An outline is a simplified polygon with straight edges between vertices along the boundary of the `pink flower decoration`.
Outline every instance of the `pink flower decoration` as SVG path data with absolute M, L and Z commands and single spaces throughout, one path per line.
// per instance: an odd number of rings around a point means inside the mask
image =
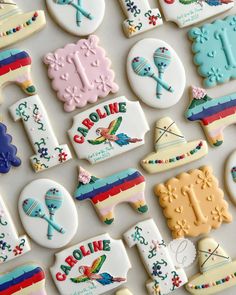
M 193 98 L 199 100 L 205 97 L 207 93 L 205 89 L 200 88 L 196 87 L 192 87 L 192 92 Z
M 79 182 L 83 184 L 87 184 L 90 183 L 91 178 L 91 174 L 85 170 L 81 167 L 80 166 L 80 170 L 78 178 Z

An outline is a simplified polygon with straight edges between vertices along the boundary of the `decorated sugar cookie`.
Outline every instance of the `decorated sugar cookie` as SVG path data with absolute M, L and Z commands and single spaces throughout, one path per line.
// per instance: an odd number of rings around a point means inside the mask
M 232 201 L 233 201 L 236 206 L 236 151 L 233 151 L 233 152 L 229 157 L 226 162 L 225 171 L 225 180 L 227 188 L 228 191 Z
M 146 283 L 147 290 L 149 295 L 158 294 L 168 294 L 181 287 L 188 281 L 185 272 L 181 267 L 177 269 L 173 263 L 166 244 L 161 235 L 156 225 L 152 219 L 150 219 L 138 223 L 125 233 L 124 234 L 124 238 L 127 243 L 129 247 L 137 246 L 139 253 L 147 271 L 148 271 L 149 275 L 152 278 Z
M 127 63 L 127 72 L 130 85 L 136 96 L 149 106 L 156 108 L 167 108 L 176 104 L 180 99 L 183 93 L 186 81 L 185 71 L 181 61 L 173 48 L 162 40 L 148 38 L 150 39 L 144 39 L 135 44 L 128 54 Z
M 145 134 L 149 131 L 149 127 L 142 109 L 138 102 L 132 102 L 127 100 L 126 97 L 122 96 L 98 105 L 85 111 L 80 113 L 74 117 L 73 126 L 68 132 L 75 151 L 79 159 L 86 159 L 93 164 L 105 160 L 138 147 L 144 144 L 144 140 Z M 131 121 L 136 123 L 131 125 Z
M 35 96 L 28 97 L 17 101 L 18 102 L 10 107 L 10 111 L 14 121 L 22 120 L 27 134 L 31 143 L 36 154 L 31 157 L 31 162 L 33 169 L 37 172 L 42 171 L 63 163 L 71 159 L 71 154 L 67 145 L 59 145 L 58 141 L 52 129 L 48 116 L 39 96 L 35 95 Z
M 154 142 L 156 151 L 147 156 L 141 163 L 142 167 L 149 173 L 155 173 L 171 169 L 180 166 L 184 165 L 191 162 L 199 159 L 206 155 L 208 151 L 207 143 L 203 140 L 196 140 L 191 142 L 187 142 L 185 138 L 179 129 L 176 124 L 172 119 L 168 117 L 164 117 L 156 122 L 155 131 L 155 135 Z
M 27 237 L 25 236 L 18 236 L 17 232 L 10 215 L 0 195 L 0 264 L 7 262 L 11 260 L 19 257 L 25 254 L 30 251 L 30 245 Z M 1 292 L 1 287 L 0 290 Z
M 14 83 L 18 84 L 25 93 L 29 95 L 33 95 L 36 93 L 36 89 L 32 81 L 31 74 L 31 65 L 32 61 L 31 58 L 27 52 L 16 49 L 8 49 L 10 50 L 0 51 L 0 88 L 1 88 L 10 83 Z M 0 98 L 0 105 L 1 103 L 1 96 Z
M 163 24 L 162 17 L 158 8 L 153 9 L 150 7 L 149 0 L 119 0 L 123 10 L 127 18 L 124 22 L 123 25 L 124 31 L 127 36 L 127 37 L 131 37 L 141 33 L 155 28 Z
M 228 204 L 224 199 L 224 192 L 219 188 L 218 181 L 213 174 L 212 167 L 205 166 L 179 175 L 170 179 L 163 184 L 157 185 L 154 190 L 156 195 L 159 199 L 160 204 L 163 209 L 163 212 L 168 221 L 168 226 L 170 229 L 174 238 L 181 238 L 185 236 L 195 237 L 200 235 L 209 233 L 211 229 L 216 229 L 220 227 L 223 222 L 228 223 L 232 222 L 232 217 L 228 210 Z
M 64 108 L 66 112 L 71 112 L 77 108 L 81 108 L 87 105 L 87 103 L 93 103 L 97 102 L 98 98 L 105 98 L 110 93 L 116 93 L 119 89 L 118 85 L 114 82 L 115 75 L 111 68 L 111 60 L 107 57 L 103 48 L 99 46 L 99 40 L 97 36 L 92 35 L 85 39 L 80 39 L 76 44 L 72 43 L 67 45 L 63 48 L 58 49 L 53 53 L 47 54 L 44 59 L 44 63 L 48 65 L 48 74 L 52 81 L 52 87 L 57 93 L 58 99 L 64 102 Z
M 7 134 L 7 128 L 4 124 L 0 122 L 0 173 L 7 173 L 10 171 L 11 167 L 17 167 L 21 165 L 21 161 L 17 156 L 17 149 L 12 143 L 12 139 L 11 135 Z
M 231 15 L 222 20 L 218 20 L 210 24 L 206 24 L 200 27 L 192 28 L 189 32 L 189 38 L 193 41 L 192 49 L 194 56 L 194 62 L 198 68 L 198 72 L 204 79 L 204 87 L 213 87 L 219 84 L 225 83 L 232 79 L 235 79 L 236 75 L 236 55 L 235 51 L 236 45 L 236 31 L 235 27 L 236 19 L 236 15 Z
M 116 295 L 134 295 L 126 288 L 124 289 L 118 290 L 116 293 Z
M 236 261 L 231 261 L 231 258 L 217 242 L 212 238 L 206 238 L 201 240 L 198 244 L 199 260 L 199 264 L 200 272 L 192 277 L 186 285 L 186 288 L 188 292 L 194 295 L 203 294 L 209 295 L 212 294 L 220 293 L 224 290 L 231 287 L 236 286 Z
M 199 121 L 205 133 L 209 143 L 213 146 L 217 147 L 223 144 L 224 139 L 223 134 L 224 129 L 228 126 L 236 123 L 236 118 L 235 114 L 236 106 L 236 93 L 231 94 L 217 98 L 211 98 L 204 89 L 193 87 L 192 90 L 192 100 L 186 112 L 186 116 L 188 120 L 193 121 Z
M 43 11 L 33 11 L 24 13 L 20 10 L 15 2 L 11 0 L 1 0 L 0 15 L 0 49 L 11 45 L 21 40 L 26 38 L 40 30 L 46 25 L 45 15 Z
M 106 178 L 98 178 L 93 176 L 82 168 L 79 168 L 79 175 L 78 179 L 79 183 L 75 192 L 74 196 L 77 200 L 82 201 L 88 199 L 92 202 L 100 218 L 103 222 L 107 224 L 111 224 L 114 220 L 114 210 L 117 205 L 124 202 L 130 203 L 135 210 L 140 213 L 145 213 L 148 209 L 145 199 L 144 191 L 145 189 L 145 179 L 143 175 L 138 171 L 134 169 L 130 169 L 122 171 L 116 174 L 110 176 Z
M 59 26 L 69 33 L 79 36 L 84 36 L 89 35 L 95 32 L 102 22 L 105 12 L 105 0 L 52 0 L 46 0 L 47 7 L 50 13 Z
M 46 295 L 45 282 L 45 273 L 43 269 L 39 266 L 35 264 L 27 264 L 18 267 L 7 273 L 0 275 L 0 295 L 28 295 Z
M 234 5 L 234 0 L 205 0 L 201 1 L 191 0 L 160 0 L 160 4 L 164 15 L 166 20 L 175 22 L 179 27 L 186 27 L 202 21 L 231 9 Z
M 122 241 L 113 239 L 107 234 L 103 234 L 77 244 L 56 254 L 56 260 L 54 265 L 50 269 L 54 281 L 61 295 L 88 294 L 99 295 L 119 287 L 127 281 L 127 274 L 131 266 L 129 259 Z
M 22 223 L 27 233 L 35 242 L 44 247 L 51 248 L 59 248 L 68 244 L 74 236 L 77 230 L 78 224 L 78 215 L 72 198 L 68 192 L 63 186 L 56 182 L 48 179 L 39 179 L 32 182 L 25 187 L 21 193 L 18 204 L 18 207 Z

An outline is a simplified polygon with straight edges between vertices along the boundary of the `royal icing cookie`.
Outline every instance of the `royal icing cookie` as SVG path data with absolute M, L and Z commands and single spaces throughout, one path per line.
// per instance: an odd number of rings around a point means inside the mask
M 135 210 L 140 213 L 145 213 L 148 209 L 145 199 L 144 191 L 145 189 L 145 178 L 140 172 L 135 169 L 130 169 L 122 171 L 116 174 L 110 176 L 106 178 L 98 178 L 92 175 L 80 167 L 78 179 L 79 183 L 75 192 L 74 196 L 77 200 L 82 201 L 88 199 L 92 202 L 100 218 L 103 222 L 107 224 L 111 224 L 114 220 L 114 210 L 117 204 L 126 202 L 130 203 Z
M 17 49 L 8 49 L 10 50 L 1 51 L 0 54 L 0 89 L 6 85 L 11 83 L 15 83 L 19 85 L 24 92 L 29 95 L 33 95 L 36 93 L 36 89 L 32 81 L 31 74 L 31 66 L 32 62 L 31 58 L 27 52 Z M 0 96 L 0 103 L 2 102 Z
M 54 265 L 50 269 L 54 281 L 61 295 L 88 294 L 99 295 L 114 289 L 125 283 L 127 279 L 127 274 L 131 266 L 129 259 L 122 241 L 113 239 L 107 234 L 103 234 L 77 244 L 56 254 L 56 260 Z
M 149 173 L 155 173 L 167 170 L 178 167 L 199 159 L 206 155 L 208 152 L 208 148 L 207 143 L 203 140 L 196 140 L 191 142 L 187 142 L 185 138 L 174 121 L 168 117 L 164 117 L 156 122 L 154 142 L 155 146 L 155 152 L 150 154 L 143 160 L 141 162 L 142 167 Z
M 126 288 L 124 289 L 122 289 L 116 292 L 116 295 L 134 295 Z
M 194 62 L 198 67 L 198 72 L 204 79 L 204 87 L 213 87 L 219 84 L 227 82 L 231 79 L 235 79 L 236 75 L 236 56 L 235 52 L 236 44 L 236 16 L 232 15 L 222 20 L 218 20 L 210 24 L 206 24 L 201 27 L 196 28 L 192 28 L 189 32 L 189 38 L 193 41 L 192 50 L 194 54 Z
M 235 93 L 217 98 L 214 99 L 208 96 L 206 90 L 200 88 L 192 87 L 192 100 L 186 112 L 186 116 L 188 120 L 193 121 L 199 121 L 205 133 L 209 143 L 213 146 L 216 147 L 220 146 L 224 140 L 223 134 L 223 130 L 228 126 L 236 123 L 235 111 L 236 109 L 236 93 Z
M 203 294 L 209 295 L 219 293 L 226 289 L 236 285 L 236 261 L 231 261 L 231 259 L 221 246 L 212 238 L 206 238 L 201 240 L 198 244 L 199 259 L 199 263 L 200 273 L 197 274 L 190 278 L 188 284 L 186 284 L 186 288 L 188 292 L 194 295 Z
M 17 149 L 12 143 L 12 139 L 11 135 L 7 134 L 7 128 L 4 124 L 0 122 L 0 173 L 7 173 L 10 171 L 11 167 L 17 167 L 21 165 L 21 161 L 17 156 Z
M 233 151 L 233 152 L 229 157 L 226 162 L 225 171 L 225 180 L 227 188 L 228 191 L 232 201 L 233 201 L 236 206 L 236 151 Z
M 201 1 L 191 0 L 160 0 L 160 4 L 164 15 L 166 20 L 175 22 L 179 27 L 186 27 L 202 21 L 231 9 L 234 5 L 234 0 L 205 0 Z
M 87 103 L 93 103 L 97 102 L 98 98 L 105 98 L 110 93 L 116 93 L 119 89 L 118 85 L 114 82 L 115 75 L 111 68 L 111 60 L 107 57 L 103 48 L 99 46 L 99 40 L 97 36 L 92 35 L 85 39 L 81 39 L 76 43 L 69 44 L 62 48 L 58 49 L 53 53 L 47 54 L 44 58 L 44 63 L 48 65 L 48 74 L 52 81 L 52 87 L 57 93 L 58 99 L 64 102 L 64 108 L 66 112 L 71 112 L 77 108 L 81 108 L 87 105 Z
M 139 99 L 148 105 L 155 108 L 167 108 L 176 104 L 180 99 L 183 93 L 186 81 L 185 72 L 183 65 L 177 54 L 171 46 L 162 40 L 148 38 L 150 39 L 144 39 L 135 44 L 128 54 L 127 63 L 127 73 L 129 82 L 131 87 Z
M 138 250 L 146 269 L 148 272 L 151 279 L 146 285 L 148 293 L 149 295 L 157 294 L 161 294 L 165 295 L 170 293 L 184 285 L 188 280 L 185 273 L 183 269 L 179 268 L 178 270 L 173 263 L 167 247 L 156 225 L 152 219 L 144 221 L 138 223 L 124 234 L 124 238 L 127 243 L 129 247 L 137 246 Z
M 35 96 L 28 97 L 17 101 L 18 102 L 10 107 L 10 111 L 14 121 L 22 120 L 24 126 L 27 134 L 31 143 L 36 154 L 30 158 L 33 169 L 37 172 L 42 171 L 63 163 L 71 159 L 71 154 L 67 145 L 59 145 L 58 141 L 52 129 L 48 116 L 39 96 L 35 95 Z
M 93 164 L 105 160 L 138 147 L 144 144 L 144 140 L 145 134 L 149 131 L 149 127 L 142 109 L 138 102 L 132 102 L 127 100 L 126 97 L 122 96 L 98 105 L 84 112 L 80 113 L 74 117 L 72 128 L 68 131 L 72 144 L 79 159 L 86 159 Z M 136 124 L 129 124 L 132 120 Z
M 136 35 L 155 28 L 163 24 L 162 17 L 158 8 L 153 9 L 150 7 L 149 0 L 119 0 L 120 3 L 125 14 L 127 18 L 124 22 L 123 25 L 124 31 L 127 36 L 128 37 L 132 37 Z
M 45 282 L 45 273 L 43 269 L 39 266 L 35 264 L 28 264 L 18 267 L 7 273 L 0 275 L 0 295 L 14 295 L 12 294 L 19 295 L 46 295 Z
M 46 0 L 47 7 L 51 15 L 61 28 L 70 33 L 79 36 L 84 36 L 89 35 L 95 32 L 102 22 L 104 17 L 105 11 L 105 0 L 52 0 Z
M 196 237 L 202 234 L 209 233 L 211 229 L 216 229 L 220 227 L 223 222 L 229 223 L 232 221 L 232 217 L 228 210 L 228 204 L 224 199 L 224 194 L 218 185 L 218 181 L 213 174 L 212 167 L 205 166 L 198 169 L 192 170 L 186 173 L 182 173 L 175 177 L 170 179 L 163 184 L 160 184 L 155 187 L 155 193 L 158 198 L 164 214 L 168 221 L 167 224 L 171 231 L 174 238 L 180 238 L 186 236 Z
M 0 49 L 11 45 L 21 40 L 26 38 L 40 30 L 46 25 L 45 15 L 43 11 L 34 11 L 23 13 L 19 8 L 14 1 L 10 0 L 2 0 L 0 3 L 1 4 L 0 9 Z
M 30 251 L 30 245 L 28 240 L 26 236 L 22 236 L 18 237 L 18 235 L 12 220 L 8 211 L 0 195 L 0 264 L 4 263 L 21 256 Z M 0 290 L 1 292 L 1 287 Z
M 20 216 L 23 226 L 28 234 L 35 242 L 44 247 L 51 248 L 59 248 L 68 244 L 74 236 L 77 230 L 78 224 L 78 215 L 72 198 L 66 189 L 58 183 L 48 179 L 39 179 L 32 182 L 25 187 L 22 192 L 19 199 L 18 206 Z

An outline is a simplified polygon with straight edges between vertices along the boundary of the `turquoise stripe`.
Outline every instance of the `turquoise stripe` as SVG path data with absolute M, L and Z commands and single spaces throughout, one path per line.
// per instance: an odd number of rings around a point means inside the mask
M 37 265 L 33 265 L 34 264 L 30 265 L 26 265 L 18 267 L 9 273 L 4 275 L 0 276 L 0 284 L 2 284 L 9 281 L 22 275 L 26 272 L 32 271 L 33 270 L 39 266 Z
M 23 51 L 16 49 L 10 49 L 8 50 L 7 50 L 0 52 L 0 61 L 1 61 L 10 57 L 13 55 L 15 55 Z

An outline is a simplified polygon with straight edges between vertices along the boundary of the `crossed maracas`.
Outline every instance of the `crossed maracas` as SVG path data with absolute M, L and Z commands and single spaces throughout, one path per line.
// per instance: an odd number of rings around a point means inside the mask
M 74 0 L 54 0 L 56 4 L 65 5 L 70 5 L 76 9 L 76 21 L 78 26 L 80 26 L 81 22 L 81 15 L 82 15 L 87 18 L 91 20 L 93 19 L 93 16 L 87 11 L 82 7 L 81 0 L 77 0 L 77 4 L 74 3 Z
M 53 233 L 52 235 L 53 229 L 60 233 L 64 234 L 65 230 L 59 225 L 55 222 L 54 217 L 55 213 L 54 212 L 61 207 L 62 203 L 62 196 L 61 192 L 56 189 L 51 189 L 46 193 L 45 198 L 45 202 L 49 211 L 50 218 L 47 217 L 44 211 L 43 206 L 41 203 L 34 199 L 33 198 L 29 198 L 23 201 L 23 209 L 26 215 L 30 216 L 31 217 L 36 217 L 44 219 L 48 224 L 48 229 L 47 236 L 49 240 L 51 240 L 53 235 Z
M 132 67 L 134 72 L 138 75 L 144 77 L 148 77 L 152 78 L 157 82 L 156 95 L 158 99 L 160 99 L 162 94 L 162 88 L 166 89 L 165 90 L 173 93 L 174 89 L 163 80 L 163 78 L 164 72 L 169 65 L 171 61 L 171 57 L 170 53 L 168 49 L 164 47 L 159 47 L 155 52 L 153 58 L 154 56 L 154 62 L 158 70 L 158 76 L 157 76 L 148 60 L 143 57 L 135 57 L 132 61 Z

